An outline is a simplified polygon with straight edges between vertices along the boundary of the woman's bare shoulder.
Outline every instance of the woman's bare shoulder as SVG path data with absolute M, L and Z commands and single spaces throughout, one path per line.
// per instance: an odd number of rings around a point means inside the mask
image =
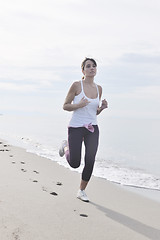
M 80 81 L 75 81 L 75 83 L 74 81 L 72 85 L 75 87 L 79 87 L 80 85 Z
M 101 91 L 102 93 L 102 87 L 99 85 L 97 85 L 100 92 Z
M 72 85 L 72 87 L 74 90 L 77 96 L 81 91 L 81 82 L 79 81 L 75 81 Z

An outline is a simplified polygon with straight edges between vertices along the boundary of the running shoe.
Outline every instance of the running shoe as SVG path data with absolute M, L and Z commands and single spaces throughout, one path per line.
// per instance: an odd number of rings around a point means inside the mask
M 89 202 L 89 200 L 84 190 L 79 190 L 77 194 L 77 198 L 85 202 Z
M 63 157 L 65 153 L 64 148 L 67 147 L 68 143 L 67 144 L 67 140 L 63 140 L 63 141 L 59 150 L 59 153 L 60 157 Z

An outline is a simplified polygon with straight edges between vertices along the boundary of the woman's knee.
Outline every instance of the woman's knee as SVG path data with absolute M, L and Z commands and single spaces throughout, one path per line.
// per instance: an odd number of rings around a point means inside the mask
M 78 168 L 80 165 L 80 161 L 74 160 L 70 160 L 70 166 L 73 168 Z
M 70 166 L 73 168 L 78 168 L 80 166 L 81 162 L 81 156 L 77 155 L 75 155 L 71 154 L 70 157 Z

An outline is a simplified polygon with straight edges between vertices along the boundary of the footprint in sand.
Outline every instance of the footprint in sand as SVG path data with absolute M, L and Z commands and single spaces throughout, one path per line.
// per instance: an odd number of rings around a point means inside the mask
M 33 180 L 34 184 L 35 183 L 39 182 L 37 180 Z
M 55 192 L 49 192 L 46 187 L 42 187 L 42 190 L 46 192 L 48 192 L 52 195 L 54 196 L 58 196 L 59 195 Z
M 42 190 L 46 192 L 47 192 L 47 189 L 44 187 L 42 187 Z
M 11 151 L 8 149 L 2 149 L 4 150 L 0 150 L 1 151 Z M 9 147 L 9 145 L 3 145 L 3 147 Z
M 51 192 L 50 194 L 55 196 L 59 195 L 55 192 Z
M 88 217 L 88 215 L 84 214 L 80 214 L 81 217 Z
M 25 164 L 25 162 L 21 161 L 21 164 Z
M 34 179 L 28 179 L 31 181 L 35 183 L 38 183 L 38 180 Z
M 58 183 L 56 185 L 60 186 L 64 185 L 60 182 L 56 182 Z
M 15 230 L 12 234 L 14 239 L 16 240 L 20 240 L 20 235 L 19 237 L 20 231 L 20 229 L 19 228 L 15 229 Z
M 33 172 L 37 174 L 39 174 L 39 172 L 35 170 Z
M 4 147 L 8 147 L 10 145 L 3 145 Z

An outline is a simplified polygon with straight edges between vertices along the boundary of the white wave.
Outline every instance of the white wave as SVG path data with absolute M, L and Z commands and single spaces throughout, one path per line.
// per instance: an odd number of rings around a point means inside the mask
M 160 191 L 160 178 L 144 171 L 145 170 L 121 167 L 112 163 L 107 163 L 106 161 L 106 164 L 102 166 L 102 164 L 99 165 L 98 160 L 95 166 L 94 175 L 97 176 L 101 177 L 113 182 L 126 186 L 141 188 L 156 190 Z

